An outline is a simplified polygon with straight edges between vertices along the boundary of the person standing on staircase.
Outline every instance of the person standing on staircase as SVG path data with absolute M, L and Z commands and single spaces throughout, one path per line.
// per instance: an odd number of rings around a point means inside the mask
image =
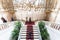
M 29 19 L 29 22 L 31 22 L 31 16 Z

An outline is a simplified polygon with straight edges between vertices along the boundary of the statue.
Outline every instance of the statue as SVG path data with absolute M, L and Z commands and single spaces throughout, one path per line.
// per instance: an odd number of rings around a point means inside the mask
M 6 20 L 2 17 L 1 19 L 4 23 L 8 21 Z

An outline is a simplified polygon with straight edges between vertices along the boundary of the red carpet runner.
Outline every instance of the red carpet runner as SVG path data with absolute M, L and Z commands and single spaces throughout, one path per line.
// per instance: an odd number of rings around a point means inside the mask
M 26 22 L 25 24 L 27 25 L 27 29 L 26 36 L 26 40 L 34 40 L 33 30 L 33 26 L 32 25 L 36 24 L 33 22 Z

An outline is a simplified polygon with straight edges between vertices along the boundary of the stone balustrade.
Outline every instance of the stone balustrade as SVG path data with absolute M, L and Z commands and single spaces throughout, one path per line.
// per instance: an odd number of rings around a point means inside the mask
M 10 26 L 14 26 L 14 22 L 10 22 L 6 23 L 0 24 L 0 30 L 3 30 L 9 28 Z
M 51 23 L 50 27 L 51 27 L 60 31 L 60 24 L 52 23 Z
M 3 30 L 9 27 L 7 24 L 0 24 L 0 30 Z

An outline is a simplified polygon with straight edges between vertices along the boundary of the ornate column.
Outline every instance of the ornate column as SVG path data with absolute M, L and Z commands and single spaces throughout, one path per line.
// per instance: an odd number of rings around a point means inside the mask
M 51 10 L 55 10 L 56 5 L 57 1 L 58 0 L 46 0 L 46 13 L 45 11 L 46 15 L 46 20 L 49 21 L 51 13 L 52 12 L 54 12 Z

